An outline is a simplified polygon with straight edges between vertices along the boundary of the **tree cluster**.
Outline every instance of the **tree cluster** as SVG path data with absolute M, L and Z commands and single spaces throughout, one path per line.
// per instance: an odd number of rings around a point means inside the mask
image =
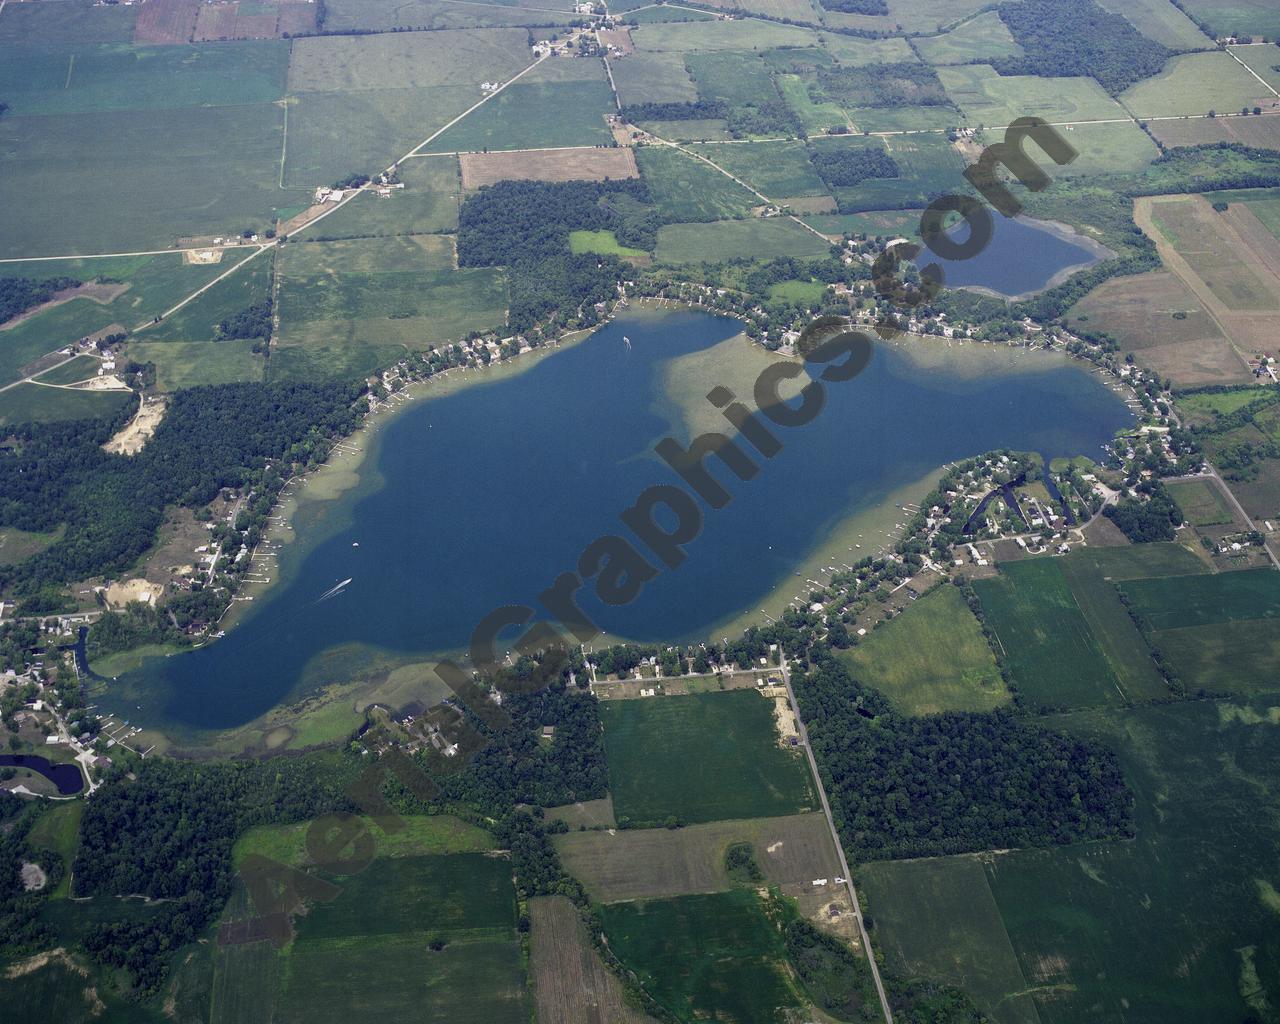
M 1173 51 L 1141 35 L 1123 15 L 1107 12 L 1092 0 L 1019 0 L 1002 3 L 998 9 L 1000 17 L 1024 52 L 1022 56 L 1004 58 L 991 62 L 1001 75 L 1033 75 L 1071 77 L 1094 77 L 1111 95 L 1117 95 L 1136 83 L 1159 73 Z
M 268 297 L 221 321 L 217 326 L 215 340 L 256 339 L 265 339 L 271 337 L 273 307 L 272 300 Z
M 650 102 L 624 105 L 619 112 L 621 116 L 626 122 L 719 119 L 727 119 L 729 112 L 727 105 L 722 101 L 699 100 L 694 102 Z
M 891 63 L 860 66 L 838 65 L 822 68 L 817 75 L 818 85 L 826 96 L 845 107 L 942 106 L 950 106 L 951 102 L 935 70 L 928 65 L 916 63 Z
M 881 145 L 871 147 L 809 147 L 809 158 L 818 174 L 828 186 L 832 188 L 856 186 L 869 179 L 895 178 L 899 176 L 899 166 Z
M 1115 505 L 1107 507 L 1104 512 L 1132 543 L 1138 543 L 1174 540 L 1175 528 L 1183 522 L 1183 514 L 1176 502 L 1163 485 L 1157 481 L 1139 484 L 1138 490 L 1145 495 L 1145 500 L 1137 498 L 1127 498 Z
M 1099 745 L 1023 722 L 1005 711 L 982 714 L 952 712 L 921 718 L 902 717 L 879 693 L 859 686 L 841 661 L 827 655 L 792 681 L 831 800 L 842 840 L 851 861 L 943 855 L 995 848 L 1033 847 L 1131 835 L 1133 802 L 1114 754 Z
M 66 276 L 39 280 L 22 277 L 0 278 L 0 325 L 41 304 L 49 301 L 60 291 L 79 286 L 81 281 Z

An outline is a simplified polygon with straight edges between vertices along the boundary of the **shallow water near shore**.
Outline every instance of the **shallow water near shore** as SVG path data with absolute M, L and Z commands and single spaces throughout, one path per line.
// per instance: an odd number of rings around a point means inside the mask
M 738 322 L 700 312 L 629 312 L 584 342 L 536 363 L 528 371 L 480 382 L 452 394 L 422 397 L 371 433 L 357 482 L 328 501 L 300 502 L 293 526 L 297 539 L 281 549 L 277 580 L 222 638 L 192 652 L 152 660 L 107 685 L 98 706 L 174 737 L 237 727 L 326 684 L 350 681 L 379 661 L 404 663 L 465 646 L 477 622 L 500 605 L 532 604 L 561 572 L 574 571 L 584 546 L 604 534 L 630 535 L 618 517 L 647 486 L 683 483 L 652 451 L 662 436 L 685 437 L 680 421 L 706 429 L 705 415 L 669 398 L 670 374 L 693 373 L 686 359 L 738 334 Z M 631 605 L 610 608 L 595 601 L 591 583 L 580 591 L 580 606 L 607 634 L 657 642 L 700 638 L 773 595 L 842 523 L 947 462 L 995 448 L 1092 455 L 1132 420 L 1126 406 L 1087 369 L 1058 356 L 1029 352 L 992 358 L 986 346 L 957 346 L 943 358 L 914 359 L 907 346 L 882 344 L 857 380 L 825 385 L 827 404 L 807 427 L 772 427 L 784 450 L 767 460 L 742 443 L 760 469 L 749 482 L 714 469 L 733 499 L 719 511 L 703 506 L 702 533 L 687 546 L 684 565 L 660 572 Z M 749 406 L 753 402 L 726 366 L 725 379 Z

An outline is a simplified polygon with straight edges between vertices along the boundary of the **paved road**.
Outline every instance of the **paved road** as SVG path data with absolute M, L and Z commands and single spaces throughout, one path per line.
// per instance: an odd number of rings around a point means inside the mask
M 834 821 L 827 796 L 809 740 L 807 729 L 801 717 L 791 682 L 786 656 L 782 654 L 781 673 L 795 717 L 799 737 L 804 748 L 838 857 L 843 877 L 851 899 L 860 935 L 868 960 L 886 1024 L 893 1024 L 892 1014 L 861 911 L 859 900 L 852 881 L 852 877 Z

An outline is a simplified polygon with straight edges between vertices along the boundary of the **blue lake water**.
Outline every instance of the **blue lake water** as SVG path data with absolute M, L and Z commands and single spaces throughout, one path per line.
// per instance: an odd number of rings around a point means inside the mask
M 44 757 L 33 755 L 0 755 L 0 767 L 18 767 L 33 771 L 47 778 L 56 785 L 60 795 L 74 795 L 84 788 L 84 777 L 78 765 L 67 763 L 53 764 Z
M 531 369 L 417 403 L 373 433 L 360 484 L 331 502 L 304 503 L 295 522 L 301 540 L 283 549 L 280 579 L 226 637 L 193 652 L 153 660 L 109 685 L 98 703 L 134 722 L 178 732 L 238 726 L 322 683 L 349 679 L 381 654 L 408 660 L 465 646 L 477 621 L 499 605 L 531 604 L 560 572 L 575 569 L 583 547 L 604 533 L 627 534 L 617 516 L 649 485 L 682 482 L 651 450 L 672 429 L 664 416 L 663 372 L 671 359 L 704 349 L 739 332 L 736 321 L 694 312 L 628 314 L 578 345 L 539 361 Z M 810 425 L 773 430 L 785 446 L 749 483 L 718 473 L 734 498 L 723 510 L 704 509 L 704 527 L 679 569 L 662 572 L 634 603 L 618 609 L 584 598 L 582 607 L 608 633 L 641 641 L 706 637 L 715 626 L 760 603 L 845 518 L 949 461 L 1001 447 L 1058 455 L 1094 453 L 1131 419 L 1125 405 L 1085 369 L 1048 356 L 1040 368 L 973 376 L 920 368 L 899 349 L 879 345 L 868 368 L 854 381 L 826 385 L 827 405 Z
M 927 250 L 917 261 L 922 268 L 930 262 L 937 262 L 945 273 L 944 283 L 951 287 L 973 287 L 987 289 L 1009 298 L 1040 291 L 1049 286 L 1058 275 L 1093 264 L 1100 259 L 1099 251 L 1082 238 L 1072 239 L 1033 221 L 1007 218 L 992 211 L 993 231 L 991 240 L 984 250 L 967 260 L 945 260 Z M 967 227 L 959 224 L 948 233 L 959 242 L 966 237 Z

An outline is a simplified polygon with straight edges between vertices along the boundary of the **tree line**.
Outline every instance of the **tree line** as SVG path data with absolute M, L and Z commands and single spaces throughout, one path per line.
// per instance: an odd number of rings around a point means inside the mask
M 82 282 L 77 279 L 65 276 L 39 280 L 24 277 L 0 278 L 0 325 L 27 311 L 49 301 L 60 291 L 79 286 Z

